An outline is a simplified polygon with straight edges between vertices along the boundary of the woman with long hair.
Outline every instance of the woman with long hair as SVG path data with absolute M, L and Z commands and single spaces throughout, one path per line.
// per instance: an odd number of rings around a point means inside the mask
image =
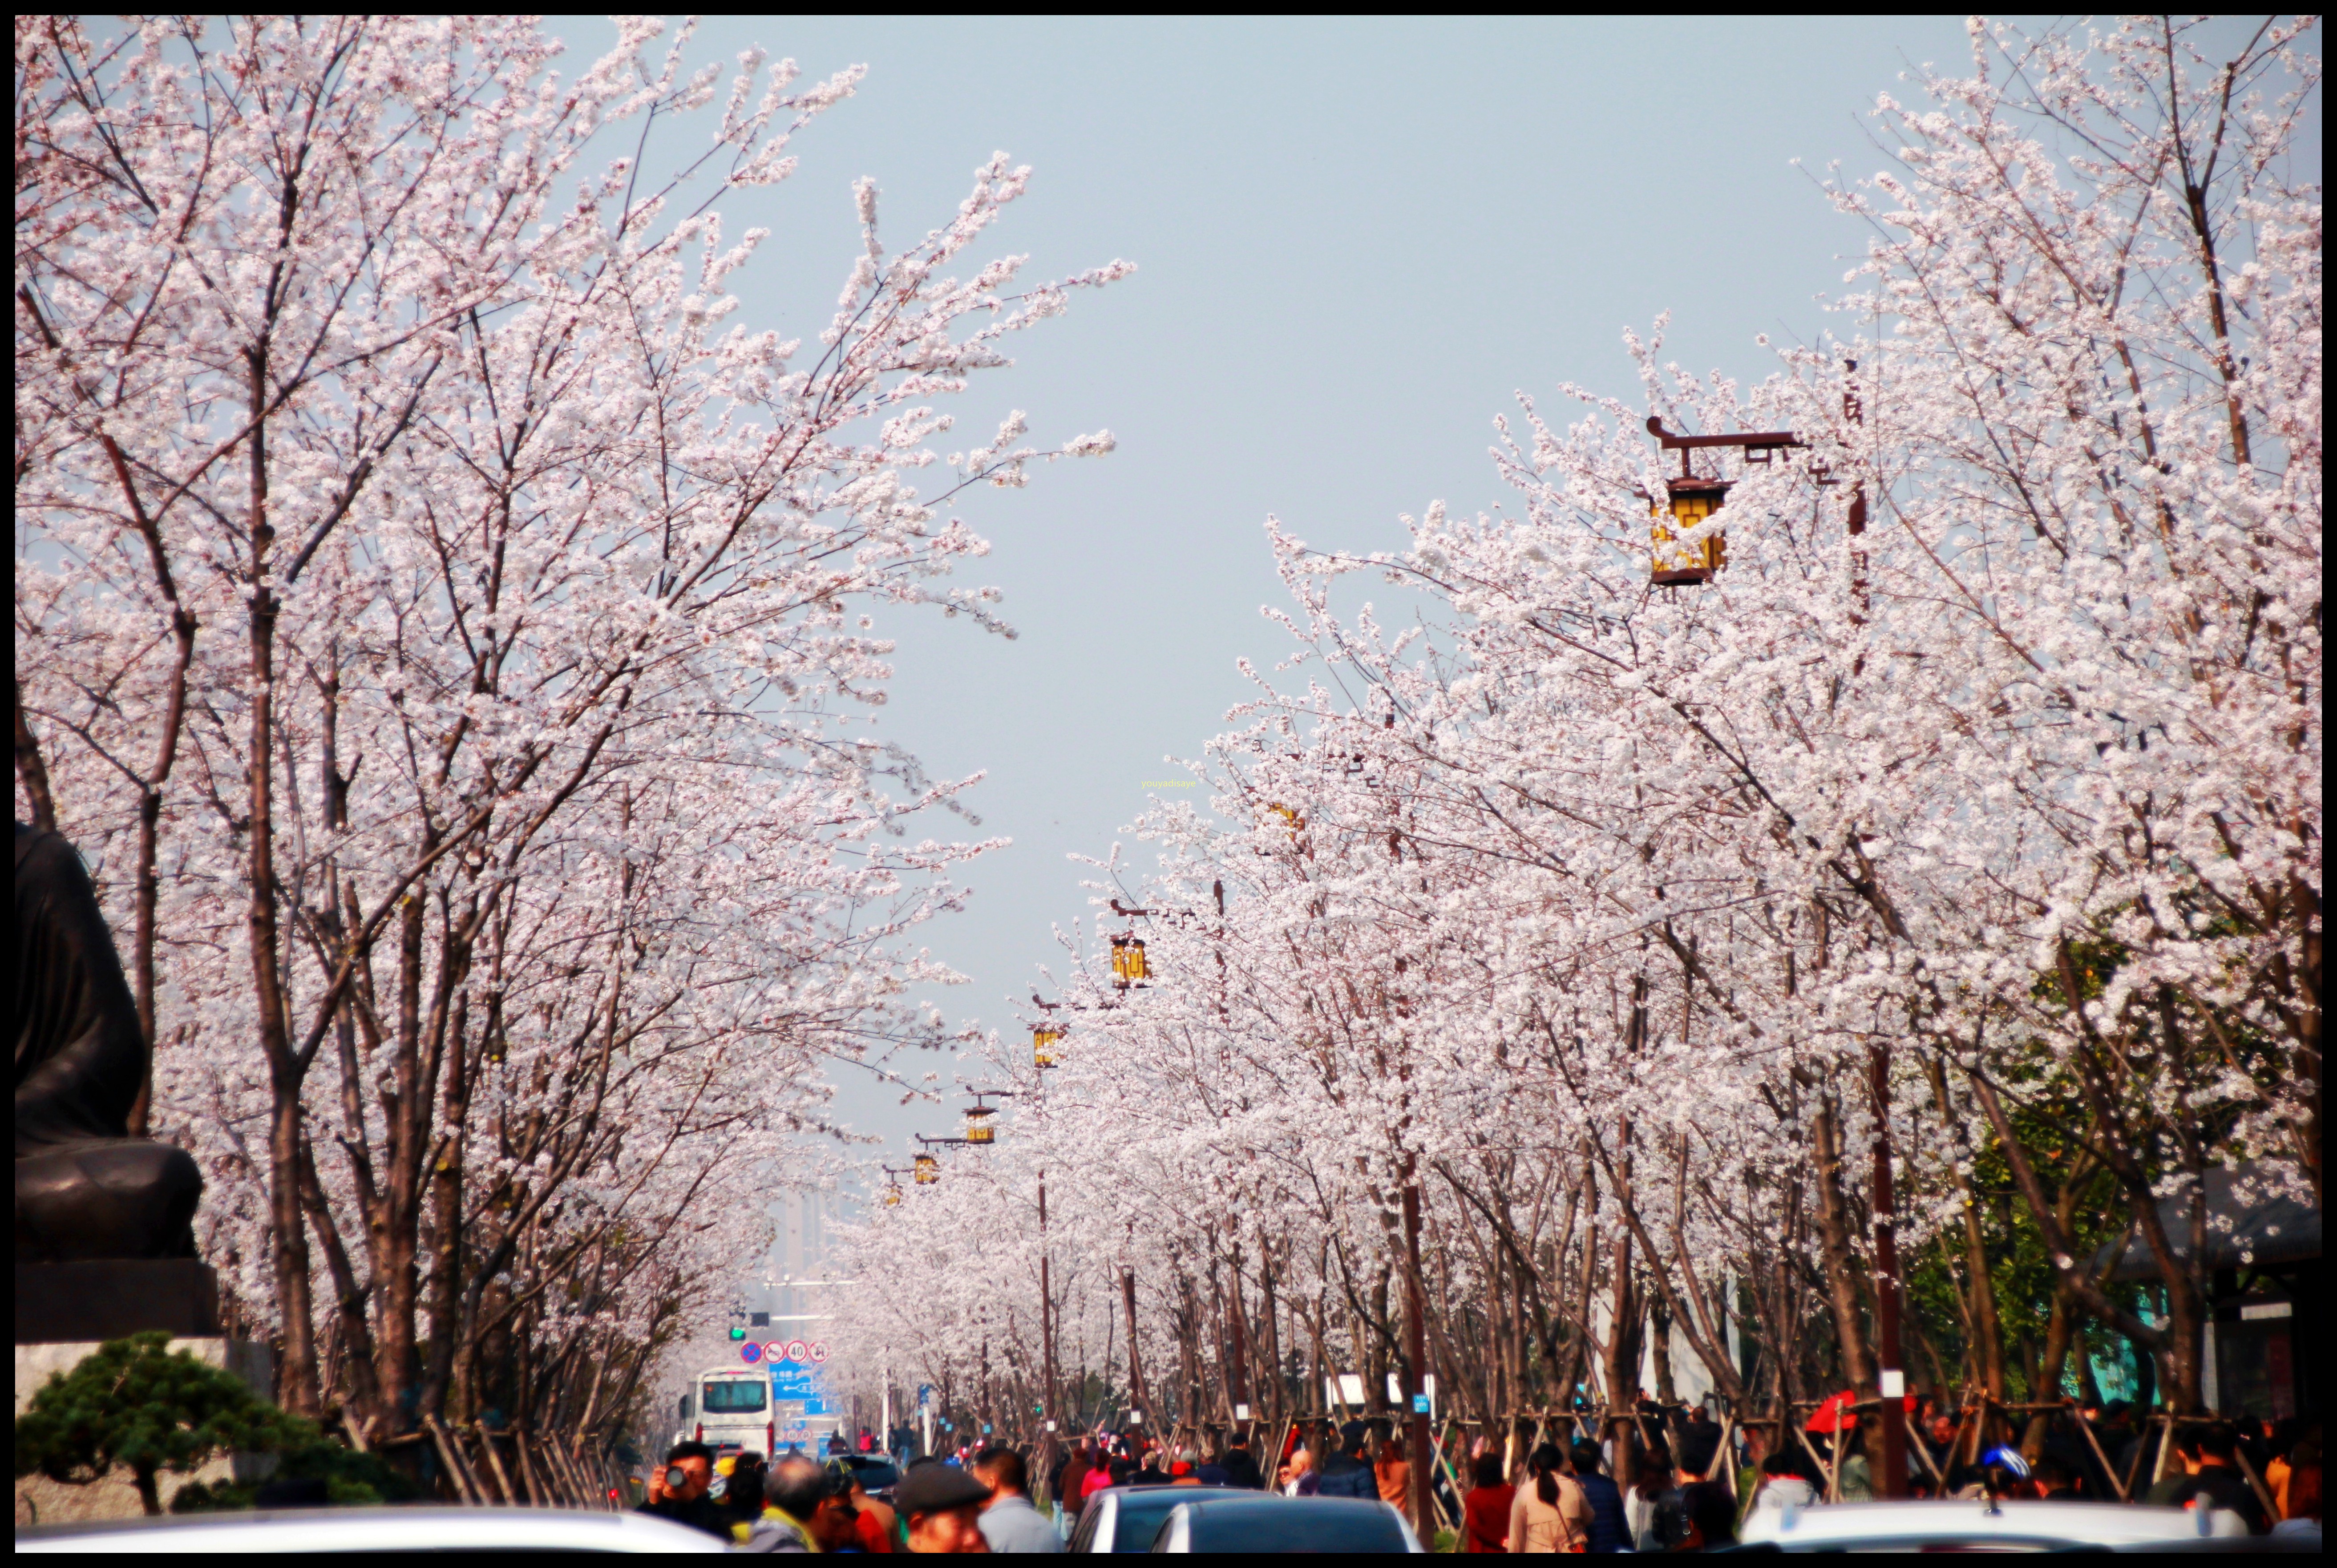
M 1516 1490 L 1511 1509 L 1507 1549 L 1513 1553 L 1583 1552 L 1587 1547 L 1591 1514 L 1585 1494 L 1567 1471 L 1565 1458 L 1557 1447 L 1546 1443 L 1536 1447 L 1528 1459 L 1528 1482 Z

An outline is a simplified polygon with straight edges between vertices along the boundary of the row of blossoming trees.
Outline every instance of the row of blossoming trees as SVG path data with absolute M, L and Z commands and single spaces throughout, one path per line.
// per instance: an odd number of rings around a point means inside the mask
M 1275 529 L 1295 655 L 1200 762 L 1213 809 L 1162 807 L 1139 825 L 1162 858 L 1140 885 L 1103 865 L 1097 925 L 1032 1024 L 1066 1033 L 1043 1073 L 1018 1043 L 980 1071 L 1025 1090 L 999 1140 L 876 1214 L 861 1264 L 894 1285 L 856 1332 L 861 1357 L 1003 1421 L 1046 1403 L 1041 1258 L 1064 1414 L 1129 1403 L 1124 1273 L 1153 1421 L 1322 1408 L 1325 1372 L 1362 1372 L 1370 1403 L 1406 1358 L 1402 1192 L 1422 1201 L 1427 1364 L 1449 1407 L 1480 1415 L 1672 1389 L 1687 1355 L 1743 1416 L 1877 1380 L 1869 1152 L 1887 1114 L 1900 1252 L 1915 1297 L 1894 1357 L 1912 1385 L 2038 1404 L 2095 1377 L 2089 1350 L 2128 1349 L 2171 1407 L 2200 1406 L 2210 1179 L 2321 1200 L 2321 205 L 2289 180 L 2317 68 L 2280 24 L 2220 56 L 2155 21 L 2095 37 L 1975 33 L 1975 75 L 1922 81 L 1931 107 L 1878 106 L 1890 172 L 1831 195 L 1872 229 L 1837 344 L 1782 353 L 1779 373 L 1750 390 L 1679 372 L 1638 341 L 1639 398 L 1578 397 L 1579 420 L 1505 426 L 1495 455 L 1514 502 L 1490 518 L 1426 514 L 1400 555 L 1326 556 Z M 1675 431 L 1794 430 L 1809 447 L 1763 466 L 1729 456 L 1726 534 L 1726 566 L 1703 588 L 1650 588 L 1649 509 L 1669 470 L 1641 427 L 1650 412 Z M 1354 573 L 1384 574 L 1420 609 L 1411 627 L 1334 612 L 1334 586 Z M 1100 936 L 1143 939 L 1149 982 L 1115 986 Z M 2164 1283 L 2120 1283 L 2098 1262 L 2125 1246 Z M 1013 1230 L 969 1269 L 958 1237 Z
M 968 257 L 1028 174 L 994 159 L 950 221 L 897 254 L 879 242 L 873 185 L 859 187 L 860 255 L 815 342 L 743 324 L 728 286 L 768 230 L 727 235 L 716 207 L 787 177 L 790 136 L 852 92 L 857 71 L 810 86 L 757 52 L 687 75 L 643 23 L 571 81 L 533 23 L 498 18 L 150 20 L 105 43 L 64 17 L 16 20 L 16 812 L 76 842 L 118 926 L 154 1067 L 138 1127 L 192 1148 L 209 1180 L 198 1235 L 251 1330 L 278 1343 L 281 1401 L 381 1438 L 445 1418 L 603 1434 L 632 1409 L 689 1308 L 758 1258 L 768 1232 L 753 1191 L 781 1179 L 787 1139 L 825 1123 L 821 1067 L 933 1033 L 903 994 L 934 973 L 900 938 L 955 898 L 948 873 L 982 846 L 920 835 L 959 792 L 868 732 L 888 670 L 865 609 L 934 603 L 995 628 L 983 594 L 934 583 L 984 543 L 907 483 L 949 421 L 933 405 L 1005 360 L 1001 341 L 1125 269 L 1018 287 L 1018 260 Z M 939 489 L 1022 479 L 1019 416 L 992 446 L 949 456 Z M 683 149 L 661 173 L 641 161 L 668 120 Z

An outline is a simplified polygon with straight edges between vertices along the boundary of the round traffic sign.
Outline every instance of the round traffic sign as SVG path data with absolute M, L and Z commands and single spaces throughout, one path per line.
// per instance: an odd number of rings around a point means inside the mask
M 824 1342 L 813 1342 L 809 1348 L 809 1355 L 811 1361 L 816 1364 L 825 1362 L 828 1356 L 828 1348 Z
M 750 1365 L 761 1359 L 764 1348 L 754 1342 L 748 1341 L 739 1345 L 739 1353 L 742 1359 Z
M 786 1357 L 789 1361 L 800 1363 L 809 1359 L 810 1348 L 805 1340 L 797 1339 L 788 1343 L 785 1350 Z
M 775 1339 L 765 1344 L 763 1348 L 766 1360 L 775 1367 L 785 1359 L 785 1347 L 783 1343 Z

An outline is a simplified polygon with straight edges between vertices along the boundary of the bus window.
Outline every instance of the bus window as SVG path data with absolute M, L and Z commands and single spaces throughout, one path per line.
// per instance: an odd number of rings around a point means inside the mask
M 759 1412 L 766 1408 L 768 1396 L 766 1384 L 759 1380 L 728 1380 L 718 1382 L 709 1381 L 703 1385 L 703 1411 L 708 1416 Z

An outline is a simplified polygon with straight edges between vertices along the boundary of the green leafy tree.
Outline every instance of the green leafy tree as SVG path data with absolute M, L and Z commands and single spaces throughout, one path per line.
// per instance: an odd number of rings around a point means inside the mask
M 69 1371 L 54 1376 L 35 1393 L 15 1428 L 15 1474 L 20 1478 L 37 1472 L 60 1484 L 87 1485 L 106 1477 L 118 1465 L 130 1469 L 146 1514 L 161 1514 L 156 1479 L 161 1471 L 191 1472 L 222 1452 L 280 1453 L 314 1445 L 321 1436 L 314 1424 L 287 1415 L 256 1396 L 239 1377 L 169 1347 L 170 1334 L 155 1329 L 105 1343 Z
M 313 1440 L 282 1450 L 276 1471 L 267 1483 L 194 1482 L 182 1486 L 171 1500 L 171 1514 L 244 1510 L 254 1506 L 261 1485 L 302 1481 L 323 1483 L 323 1503 L 338 1505 L 410 1501 L 421 1494 L 413 1480 L 373 1454 L 356 1451 L 313 1428 Z

